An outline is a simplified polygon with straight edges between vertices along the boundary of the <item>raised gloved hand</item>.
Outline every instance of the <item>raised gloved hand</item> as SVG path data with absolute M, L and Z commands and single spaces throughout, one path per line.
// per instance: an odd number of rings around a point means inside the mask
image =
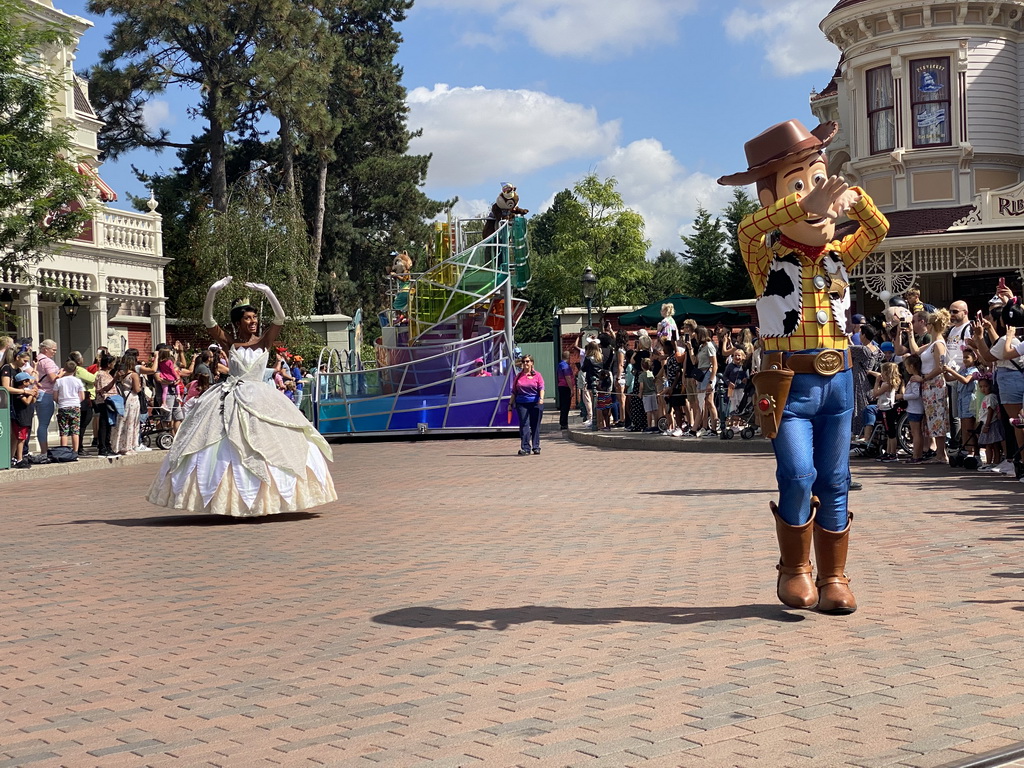
M 283 325 L 286 319 L 284 311 L 279 301 L 268 285 L 250 282 L 246 282 L 244 285 L 249 288 L 260 292 L 264 294 L 275 313 L 272 322 L 275 325 Z
M 229 275 L 212 284 L 209 289 L 204 303 L 203 314 L 203 320 L 205 327 L 212 328 L 218 325 L 213 315 L 214 306 L 216 294 L 223 289 L 233 281 L 233 277 Z

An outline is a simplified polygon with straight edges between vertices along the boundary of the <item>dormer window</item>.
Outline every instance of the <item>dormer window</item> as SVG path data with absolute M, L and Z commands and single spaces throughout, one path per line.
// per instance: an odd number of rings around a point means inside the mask
M 867 105 L 871 155 L 892 151 L 895 147 L 896 134 L 895 129 L 894 92 L 891 65 L 867 70 Z
M 913 148 L 923 148 L 937 146 L 949 146 L 951 142 L 951 99 L 949 81 L 949 57 L 938 57 L 934 58 L 914 60 L 910 62 L 910 96 L 913 130 Z

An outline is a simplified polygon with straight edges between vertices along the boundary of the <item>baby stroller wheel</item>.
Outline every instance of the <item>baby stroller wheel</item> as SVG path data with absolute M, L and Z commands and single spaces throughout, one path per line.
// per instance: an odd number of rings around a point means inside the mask
M 161 432 L 157 438 L 157 444 L 160 449 L 167 450 L 173 445 L 173 435 L 169 432 Z
M 152 447 L 152 440 L 150 434 L 146 433 L 141 435 L 141 442 L 145 447 L 150 448 Z
M 735 434 L 734 430 L 728 427 L 723 429 L 721 435 L 722 439 L 729 440 L 733 438 Z
M 747 440 L 751 440 L 754 436 L 754 429 L 748 426 L 742 429 L 741 434 L 742 439 Z
M 666 431 L 669 423 L 667 417 L 662 417 L 658 419 L 657 424 L 658 429 L 662 431 Z
M 970 470 L 975 471 L 979 468 L 980 464 L 979 459 L 975 456 L 965 456 L 963 460 L 963 468 Z

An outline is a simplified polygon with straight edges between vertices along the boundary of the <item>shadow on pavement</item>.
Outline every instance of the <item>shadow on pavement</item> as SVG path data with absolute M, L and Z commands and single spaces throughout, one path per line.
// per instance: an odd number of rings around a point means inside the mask
M 546 622 L 563 625 L 604 625 L 630 622 L 637 623 L 660 623 L 680 625 L 753 618 L 789 623 L 803 621 L 805 616 L 788 612 L 782 606 L 770 604 L 753 604 L 749 605 L 710 607 L 663 607 L 641 606 L 599 608 L 575 608 L 556 606 L 527 606 L 478 610 L 458 609 L 444 609 L 426 606 L 404 608 L 374 616 L 373 621 L 377 623 L 418 628 L 444 628 L 458 630 L 504 630 L 513 625 L 535 622 Z
M 322 516 L 316 513 L 296 512 L 254 517 L 235 517 L 211 514 L 166 516 L 143 518 L 111 519 L 91 519 L 75 520 L 62 523 L 53 523 L 39 524 L 43 526 L 75 525 L 86 524 L 103 524 L 127 527 L 148 526 L 152 527 L 209 526 L 243 524 L 248 525 L 316 519 Z
M 672 490 L 638 492 L 643 495 L 695 496 L 704 496 L 722 494 L 722 490 L 696 489 L 670 489 Z M 779 492 L 774 489 L 728 489 L 727 495 L 746 494 L 776 494 Z

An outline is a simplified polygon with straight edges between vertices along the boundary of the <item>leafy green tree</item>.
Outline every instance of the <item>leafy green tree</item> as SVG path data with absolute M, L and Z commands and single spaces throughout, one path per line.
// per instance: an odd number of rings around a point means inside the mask
M 51 122 L 56 95 L 66 87 L 61 74 L 52 71 L 40 55 L 43 48 L 57 44 L 73 44 L 73 38 L 64 30 L 55 25 L 27 22 L 24 15 L 25 6 L 17 0 L 0 0 L 0 171 L 0 264 L 7 266 L 33 261 L 54 250 L 61 242 L 77 235 L 91 215 L 89 208 L 75 203 L 88 198 L 90 181 L 76 169 L 69 126 L 60 121 Z
M 89 0 L 87 8 L 98 15 L 111 14 L 116 20 L 107 39 L 108 45 L 90 74 L 92 101 L 105 125 L 99 137 L 102 150 L 111 158 L 134 148 L 203 148 L 209 163 L 209 191 L 213 208 L 222 212 L 227 210 L 229 181 L 227 169 L 228 147 L 232 133 L 252 133 L 265 105 L 252 97 L 252 63 L 256 48 L 255 41 L 269 14 L 279 12 L 279 0 L 262 2 L 225 2 L 221 0 Z M 175 85 L 187 87 L 200 95 L 199 103 L 190 113 L 204 122 L 204 131 L 189 143 L 171 142 L 166 130 L 151 132 L 144 121 L 143 108 L 149 99 Z
M 686 294 L 710 301 L 727 299 L 727 285 L 728 263 L 725 247 L 727 237 L 718 218 L 712 219 L 710 214 L 701 204 L 698 208 L 693 227 L 693 234 L 681 237 L 686 247 L 682 255 L 684 263 L 683 267 L 685 275 L 684 286 Z
M 676 253 L 670 250 L 662 249 L 652 267 L 652 274 L 646 299 L 647 304 L 676 293 L 683 293 L 686 286 L 686 272 Z
M 311 313 L 314 277 L 311 267 L 310 245 L 301 209 L 291 195 L 277 192 L 262 183 L 238 184 L 231 190 L 227 210 L 221 213 L 206 207 L 200 210 L 188 245 L 195 257 L 193 281 L 179 295 L 177 305 L 178 317 L 187 322 L 198 323 L 208 286 L 228 273 L 236 278 L 230 289 L 218 295 L 217 318 L 227 317 L 234 298 L 250 298 L 263 315 L 262 297 L 248 294 L 243 282 L 265 283 L 271 287 L 280 300 L 288 318 L 283 336 L 285 345 L 294 346 L 305 338 L 300 321 Z
M 725 289 L 727 299 L 753 298 L 754 290 L 739 248 L 738 231 L 741 222 L 746 216 L 755 212 L 760 208 L 759 203 L 748 195 L 744 188 L 738 187 L 734 189 L 732 201 L 726 206 L 724 213 L 724 224 L 728 237 L 728 274 Z
M 550 210 L 534 219 L 534 281 L 538 284 L 535 290 L 554 306 L 577 306 L 581 301 L 580 277 L 589 265 L 598 277 L 596 307 L 640 303 L 646 296 L 652 268 L 645 256 L 650 243 L 644 237 L 644 221 L 641 215 L 625 207 L 614 178 L 602 180 L 595 174 L 590 174 L 575 185 L 571 193 L 560 193 Z
M 354 311 L 357 304 L 371 317 L 383 306 L 383 276 L 391 263 L 390 250 L 408 250 L 415 260 L 432 237 L 429 222 L 453 201 L 433 201 L 422 193 L 430 157 L 407 154 L 412 135 L 407 128 L 406 90 L 401 84 L 402 70 L 394 61 L 402 39 L 396 28 L 412 5 L 411 0 L 351 0 L 335 7 L 326 17 L 342 47 L 326 97 L 327 108 L 339 127 L 326 172 L 323 247 L 318 278 L 317 309 L 324 312 Z M 301 159 L 300 179 L 304 189 L 314 189 L 322 169 L 318 159 L 307 153 Z M 314 218 L 310 198 L 306 200 L 307 216 Z

